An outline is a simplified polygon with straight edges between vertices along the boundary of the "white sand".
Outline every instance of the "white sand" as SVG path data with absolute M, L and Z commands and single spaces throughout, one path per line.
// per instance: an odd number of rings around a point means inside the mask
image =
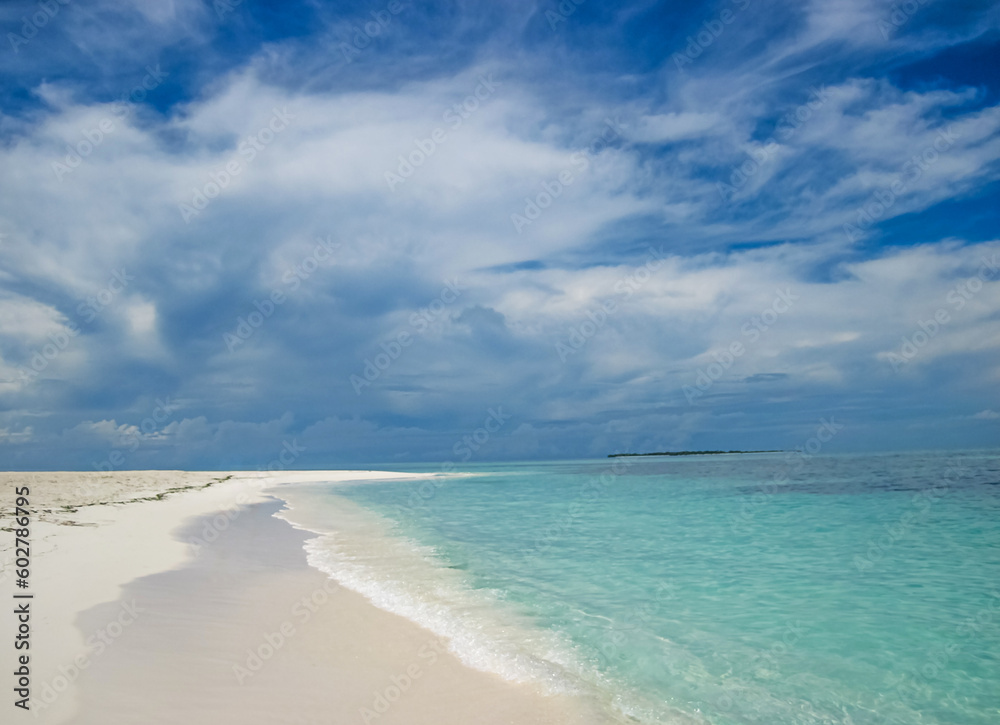
M 205 563 L 192 545 L 175 537 L 195 517 L 214 516 L 217 526 L 203 518 L 194 538 L 250 523 L 232 515 L 241 506 L 269 501 L 263 489 L 298 482 L 409 479 L 436 475 L 369 471 L 314 471 L 271 474 L 167 471 L 98 473 L 0 473 L 0 514 L 10 522 L 16 486 L 29 485 L 32 511 L 32 586 L 32 697 L 36 711 L 29 716 L 4 702 L 3 711 L 17 714 L 13 722 L 73 723 L 228 722 L 363 722 L 356 706 L 414 663 L 427 663 L 417 654 L 433 636 L 408 621 L 378 610 L 358 595 L 336 587 L 338 606 L 315 614 L 310 637 L 297 638 L 281 655 L 285 665 L 260 676 L 251 689 L 234 686 L 229 664 L 221 680 L 218 666 L 203 673 L 204 692 L 174 692 L 178 679 L 167 675 L 178 669 L 193 672 L 194 662 L 217 657 L 209 647 L 238 651 L 288 616 L 288 603 L 328 585 L 324 575 L 304 565 L 304 551 L 295 571 L 278 568 L 252 578 L 236 565 L 238 551 L 215 562 L 210 584 L 177 600 L 176 593 L 164 592 L 158 603 L 170 602 L 168 617 L 131 620 L 128 597 L 151 575 Z M 469 669 L 445 653 L 439 656 L 433 675 L 413 693 L 407 706 L 378 717 L 379 725 L 393 723 L 582 722 L 574 705 Z M 147 662 L 141 647 L 95 647 L 94 633 L 108 636 L 80 614 L 99 606 L 128 624 L 120 642 L 139 637 L 171 644 L 156 653 L 157 663 Z M 184 703 L 188 710 L 144 712 L 104 717 L 100 706 L 117 692 L 141 709 L 144 703 Z M 4 599 L 11 602 L 13 532 L 5 532 L 0 545 Z M 240 624 L 225 624 L 218 613 L 228 597 L 234 597 Z M 13 616 L 0 616 L 3 641 L 13 641 Z M 157 672 L 136 685 L 134 672 Z M 218 578 L 233 582 L 234 589 L 216 587 Z M 328 712 L 329 719 L 315 719 L 331 707 L 352 713 Z M 39 711 L 43 696 L 55 701 Z M 176 645 L 178 663 L 170 660 Z M 203 704 L 195 714 L 191 702 Z M 96 651 L 108 651 L 95 662 Z
M 112 473 L 78 472 L 28 473 L 0 473 L 0 514 L 5 526 L 11 525 L 16 487 L 29 486 L 32 513 L 37 512 L 31 525 L 32 567 L 29 592 L 34 594 L 32 617 L 32 681 L 36 687 L 53 682 L 76 657 L 88 654 L 84 637 L 74 624 L 77 614 L 98 604 L 119 599 L 122 585 L 140 577 L 177 567 L 192 557 L 192 547 L 170 536 L 185 519 L 266 499 L 260 494 L 263 488 L 284 483 L 386 479 L 401 478 L 400 473 L 369 471 L 299 471 L 264 474 L 240 472 L 125 471 Z M 0 550 L 4 599 L 8 603 L 14 586 L 13 568 L 14 532 L 3 532 Z M 38 722 L 64 722 L 74 710 L 77 695 L 71 683 Z M 13 616 L 0 617 L 4 643 L 13 641 Z M 8 713 L 9 702 L 2 707 Z

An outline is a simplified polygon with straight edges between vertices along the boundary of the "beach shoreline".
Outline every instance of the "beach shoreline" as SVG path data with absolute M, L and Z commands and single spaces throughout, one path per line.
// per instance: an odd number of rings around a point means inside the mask
M 31 712 L 15 710 L 20 722 L 64 723 L 199 722 L 409 722 L 586 722 L 589 718 L 571 698 L 548 697 L 530 686 L 514 684 L 462 665 L 435 636 L 406 619 L 383 611 L 307 564 L 303 544 L 311 535 L 273 516 L 285 504 L 273 494 L 282 486 L 297 483 L 430 478 L 436 475 L 367 471 L 318 471 L 274 473 L 145 471 L 106 473 L 4 473 L 0 508 L 9 519 L 17 487 L 30 488 L 32 566 Z M 13 589 L 10 561 L 13 533 L 0 544 L 5 589 Z M 406 707 L 390 706 L 405 683 Z M 291 637 L 296 622 L 309 629 L 309 636 Z M 273 666 L 264 666 L 268 650 L 281 651 Z

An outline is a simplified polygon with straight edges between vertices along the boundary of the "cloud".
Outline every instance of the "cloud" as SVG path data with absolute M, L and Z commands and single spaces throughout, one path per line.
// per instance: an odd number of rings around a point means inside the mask
M 947 47 L 962 49 L 990 20 L 979 11 L 954 11 L 946 28 L 928 6 L 884 40 L 877 25 L 892 3 L 813 3 L 768 11 L 748 7 L 693 63 L 679 70 L 669 57 L 717 8 L 704 5 L 658 26 L 641 5 L 611 9 L 583 6 L 554 32 L 533 8 L 410 6 L 350 63 L 339 49 L 364 14 L 304 3 L 267 18 L 248 2 L 220 19 L 199 3 L 102 6 L 96 26 L 69 12 L 0 69 L 21 91 L 0 120 L 0 230 L 4 253 L 0 263 L 0 427 L 31 432 L 10 465 L 90 465 L 122 436 L 143 436 L 133 465 L 220 466 L 266 462 L 288 437 L 306 443 L 301 462 L 443 460 L 491 406 L 505 405 L 517 417 L 483 456 L 564 456 L 677 445 L 779 448 L 831 411 L 854 417 L 842 445 L 904 444 L 905 428 L 881 426 L 884 415 L 929 422 L 925 442 L 936 442 L 933 421 L 960 415 L 1000 381 L 995 221 L 991 195 L 1000 174 L 1000 114 L 994 88 L 903 72 Z M 141 99 L 122 105 L 119 97 L 150 73 L 147 66 L 167 75 Z M 178 402 L 176 413 L 150 433 L 140 427 L 165 395 Z M 682 392 L 703 374 L 711 382 L 693 404 Z M 942 434 L 985 441 L 971 424 Z M 359 390 L 350 381 L 381 364 Z M 949 318 L 926 333 L 939 309 Z M 449 283 L 462 292 L 444 301 Z
M 743 379 L 743 382 L 748 383 L 763 383 L 777 381 L 785 379 L 789 376 L 785 373 L 759 373 Z
M 14 445 L 26 443 L 31 440 L 34 432 L 32 426 L 26 426 L 17 430 L 9 428 L 0 428 L 0 445 Z
M 718 113 L 668 113 L 641 117 L 636 122 L 636 129 L 630 135 L 632 139 L 642 142 L 667 142 L 696 137 L 703 137 L 707 131 L 720 124 L 722 119 Z

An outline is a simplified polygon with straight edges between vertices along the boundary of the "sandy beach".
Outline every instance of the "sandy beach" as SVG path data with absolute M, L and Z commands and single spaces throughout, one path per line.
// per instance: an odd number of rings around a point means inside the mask
M 9 521 L 17 486 L 30 487 L 32 561 L 31 592 L 31 712 L 13 709 L 16 722 L 69 723 L 364 723 L 575 723 L 595 721 L 579 702 L 468 668 L 448 652 L 447 644 L 408 620 L 386 612 L 307 565 L 302 545 L 310 535 L 273 516 L 283 504 L 267 490 L 300 482 L 401 478 L 399 473 L 366 471 L 255 473 L 145 472 L 4 474 L 0 507 Z M 0 551 L 5 591 L 13 592 L 13 532 L 6 532 Z M 13 618 L 3 617 L 4 635 L 13 639 Z

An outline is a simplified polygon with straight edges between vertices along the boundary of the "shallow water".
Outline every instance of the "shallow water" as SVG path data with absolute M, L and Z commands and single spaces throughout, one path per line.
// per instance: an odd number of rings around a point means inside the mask
M 517 680 L 533 680 L 550 689 L 585 693 L 625 719 L 647 722 L 773 723 L 908 723 L 981 725 L 1000 722 L 1000 453 L 978 452 L 787 457 L 784 453 L 485 465 L 467 469 L 477 475 L 439 480 L 297 487 L 287 495 L 292 508 L 284 517 L 325 535 L 306 544 L 311 563 L 388 610 L 402 614 L 448 638 L 454 651 L 469 664 Z

